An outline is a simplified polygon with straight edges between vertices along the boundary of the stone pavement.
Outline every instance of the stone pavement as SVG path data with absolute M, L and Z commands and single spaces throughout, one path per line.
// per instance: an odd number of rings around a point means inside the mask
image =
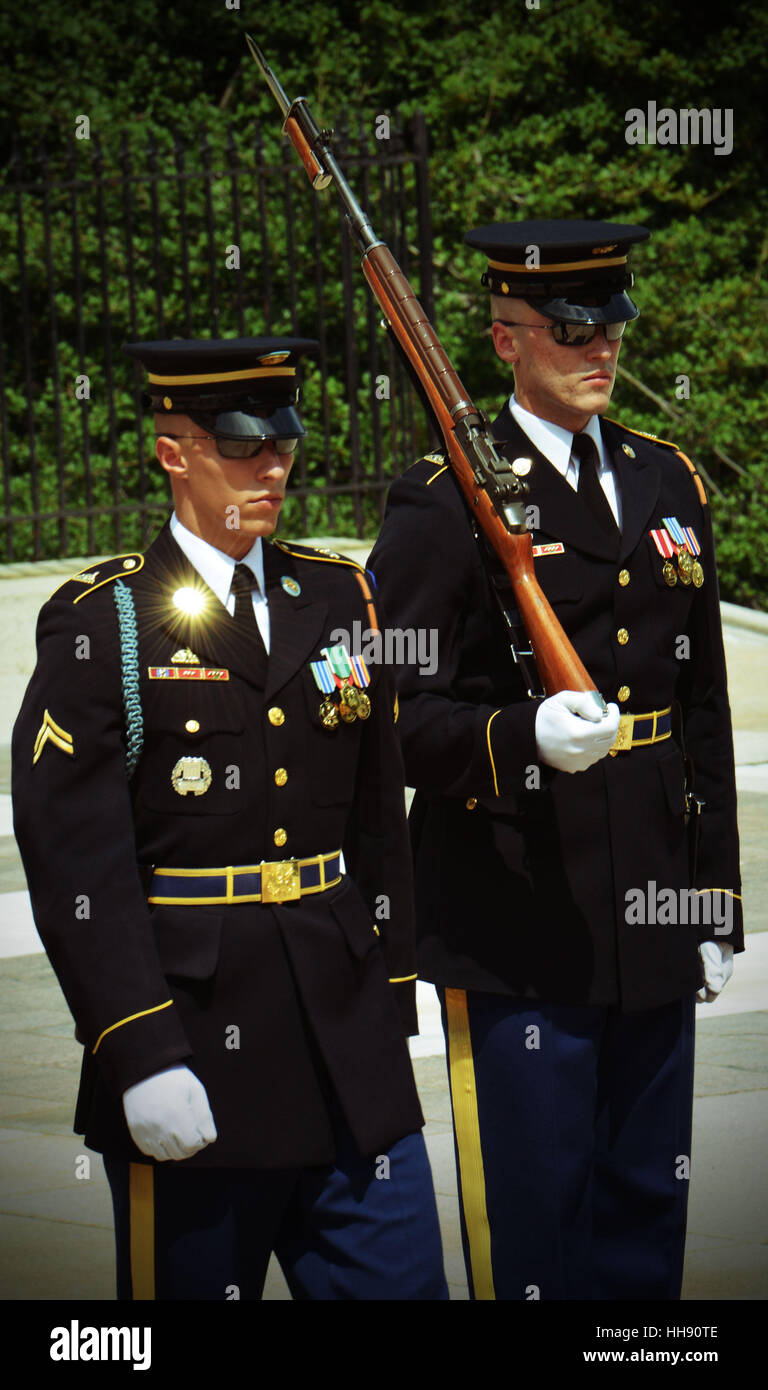
M 70 1128 L 80 1059 L 69 1012 L 34 930 L 20 860 L 12 837 L 8 748 L 13 720 L 34 662 L 34 615 L 56 584 L 81 566 L 76 561 L 0 567 L 0 644 L 6 663 L 0 678 L 0 1029 L 3 1035 L 0 1082 L 0 1299 L 113 1299 L 114 1265 L 110 1196 L 99 1157 L 88 1154 Z M 735 975 L 717 1004 L 699 1007 L 695 1092 L 693 1164 L 683 1298 L 764 1299 L 768 1294 L 768 1223 L 762 1167 L 767 1138 L 768 858 L 764 852 L 768 825 L 768 617 L 725 605 L 724 610 L 729 679 L 734 717 L 748 943 L 747 952 L 737 958 Z M 467 1299 L 460 1245 L 449 1100 L 438 1009 L 432 987 L 419 985 L 420 1038 L 413 1040 L 414 1065 L 427 1123 L 426 1136 L 438 1198 L 451 1298 Z M 290 1298 L 280 1271 L 273 1260 L 265 1293 L 267 1300 Z M 330 541 L 337 549 L 364 558 L 358 542 Z

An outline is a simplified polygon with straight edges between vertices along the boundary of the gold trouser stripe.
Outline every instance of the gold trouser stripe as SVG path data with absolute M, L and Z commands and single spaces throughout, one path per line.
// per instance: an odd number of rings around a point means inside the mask
M 160 1004 L 136 1013 L 118 1021 L 106 1028 L 100 1035 L 93 1049 L 92 1055 L 95 1055 L 104 1037 L 116 1029 L 129 1022 L 165 1009 L 173 1004 L 173 998 Z
M 494 719 L 501 711 L 497 709 L 488 721 L 486 731 L 488 752 L 493 775 L 494 789 L 496 795 L 498 796 L 499 792 L 495 764 L 492 751 L 490 733 L 490 727 Z
M 493 269 L 511 272 L 526 272 L 530 274 L 569 271 L 581 269 L 599 269 L 605 266 L 614 266 L 626 264 L 627 255 L 615 257 L 600 257 L 594 259 L 532 266 L 524 264 L 518 264 L 506 263 L 489 259 L 488 265 Z
M 470 1252 L 470 1259 L 475 1299 L 486 1301 L 495 1300 L 491 1255 L 490 1230 L 487 1213 L 474 1066 L 468 1015 L 466 990 L 445 989 L 448 1030 L 449 1069 L 454 1122 L 458 1150 L 463 1212 Z
M 132 1297 L 134 1301 L 155 1301 L 154 1166 L 131 1162 L 129 1180 L 130 1260 L 132 1287 Z
M 389 983 L 396 983 L 409 982 L 417 979 L 417 973 L 415 973 L 405 977 L 389 977 Z
M 253 368 L 228 372 L 219 372 L 211 374 L 202 374 L 163 376 L 156 374 L 148 373 L 148 379 L 151 384 L 167 386 L 171 388 L 180 385 L 192 385 L 244 380 L 254 378 L 280 376 L 295 376 L 297 370 L 292 367 L 268 367 L 266 368 Z

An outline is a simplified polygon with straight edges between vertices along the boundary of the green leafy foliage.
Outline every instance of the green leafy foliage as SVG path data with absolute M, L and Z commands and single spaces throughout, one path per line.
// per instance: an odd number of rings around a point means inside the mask
M 0 41 L 9 58 L 0 71 L 0 151 L 6 170 L 0 213 L 10 512 L 20 515 L 60 504 L 55 445 L 57 410 L 65 443 L 65 497 L 74 508 L 112 504 L 117 485 L 124 543 L 137 543 L 154 525 L 164 489 L 139 446 L 138 386 L 118 356 L 122 338 L 168 333 L 315 331 L 320 305 L 326 317 L 326 388 L 308 371 L 304 388 L 305 413 L 314 430 L 296 474 L 299 493 L 285 519 L 291 529 L 376 531 L 382 480 L 408 464 L 408 450 L 427 434 L 414 405 L 398 401 L 399 415 L 375 397 L 376 378 L 390 360 L 360 283 L 354 293 L 355 384 L 350 378 L 350 347 L 341 291 L 337 210 L 314 196 L 297 168 L 288 219 L 277 182 L 267 185 L 259 212 L 257 167 L 282 165 L 277 109 L 243 43 L 245 29 L 255 34 L 289 94 L 306 93 L 320 122 L 345 117 L 371 148 L 377 116 L 424 112 L 429 133 L 436 326 L 468 387 L 491 413 L 511 386 L 489 340 L 479 258 L 462 241 L 467 227 L 502 218 L 553 216 L 603 217 L 645 223 L 653 235 L 634 255 L 640 320 L 626 334 L 612 415 L 681 445 L 708 477 L 719 548 L 723 597 L 763 605 L 768 593 L 768 504 L 763 456 L 766 431 L 768 196 L 764 175 L 768 16 L 762 0 L 734 0 L 726 7 L 660 0 L 543 0 L 531 9 L 525 3 L 314 0 L 294 8 L 272 0 L 231 10 L 222 0 L 189 0 L 182 6 L 139 0 L 126 9 L 88 1 L 75 7 L 22 8 L 0 15 Z M 69 192 L 55 195 L 50 212 L 56 322 L 49 320 L 45 213 L 40 196 L 27 195 L 27 303 L 20 296 L 11 130 L 15 126 L 28 150 L 40 142 L 63 179 L 78 114 L 87 114 L 104 148 L 104 214 L 83 224 L 83 329 L 78 328 Z M 174 136 L 194 155 L 201 129 L 207 130 L 212 169 L 227 170 L 232 138 L 252 180 L 241 207 L 243 270 L 239 281 L 221 271 L 220 236 L 233 221 L 230 179 L 187 179 L 188 262 L 180 263 L 178 182 L 152 176 L 151 136 L 160 172 L 174 162 Z M 733 151 L 726 155 L 705 144 L 627 144 L 627 113 L 651 102 L 668 108 L 732 111 Z M 108 516 L 68 520 L 16 526 L 15 553 L 46 554 L 112 546 L 114 521 Z M 133 184 L 129 207 L 112 176 L 126 157 L 147 179 Z M 354 188 L 366 201 L 378 194 L 377 172 L 347 165 Z M 87 409 L 93 451 L 91 496 L 82 491 L 83 419 Z M 419 274 L 414 216 L 394 250 Z M 91 402 L 74 400 L 72 383 L 83 363 L 94 364 Z M 126 219 L 134 217 L 135 301 L 127 296 Z M 377 459 L 370 419 L 381 410 L 387 456 Z M 392 235 L 386 212 L 393 184 L 375 208 L 376 230 Z M 107 314 L 116 346 L 111 376 L 102 349 Z M 34 479 L 30 467 L 29 410 L 33 409 L 39 458 Z M 331 517 L 317 488 L 330 479 L 336 487 Z M 354 454 L 352 391 L 364 416 Z M 406 168 L 404 190 L 410 213 L 416 203 L 412 172 Z M 218 242 L 209 242 L 206 186 Z M 24 389 L 27 357 L 34 386 L 31 405 Z M 50 367 L 52 342 L 57 344 L 58 388 Z M 393 392 L 405 393 L 404 379 L 393 370 Z M 106 297 L 100 279 L 102 246 L 108 282 Z M 167 291 L 158 304 L 157 271 Z M 265 294 L 264 255 L 272 282 Z M 263 151 L 253 144 L 260 123 Z

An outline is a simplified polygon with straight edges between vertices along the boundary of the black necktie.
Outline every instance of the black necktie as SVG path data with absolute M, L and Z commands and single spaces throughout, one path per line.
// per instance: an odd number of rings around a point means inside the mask
M 248 664 L 254 679 L 258 684 L 263 686 L 266 674 L 267 653 L 254 611 L 252 593 L 256 581 L 253 573 L 247 564 L 237 563 L 235 567 L 230 591 L 235 595 L 234 621 L 248 648 Z
M 574 435 L 572 447 L 573 454 L 579 459 L 579 473 L 577 493 L 587 506 L 606 535 L 615 540 L 618 547 L 619 532 L 614 515 L 598 477 L 598 456 L 594 440 L 587 434 L 582 433 Z

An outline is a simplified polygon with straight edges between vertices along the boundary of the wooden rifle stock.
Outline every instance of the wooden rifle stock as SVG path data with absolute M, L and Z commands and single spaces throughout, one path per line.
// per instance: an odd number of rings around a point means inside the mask
M 444 439 L 448 463 L 452 467 L 470 511 L 505 570 L 547 695 L 566 689 L 593 693 L 597 709 L 605 711 L 605 704 L 540 587 L 534 572 L 531 535 L 526 526 L 523 502 L 527 489 L 495 448 L 482 415 L 465 390 L 411 286 L 388 247 L 377 238 L 365 213 L 359 206 L 327 142 L 330 134 L 319 130 L 302 97 L 290 102 L 256 43 L 247 35 L 247 43 L 284 115 L 284 132 L 289 136 L 316 190 L 333 181 L 345 206 L 350 227 L 362 250 L 362 270 L 388 325 L 424 391 Z
M 548 695 L 565 689 L 590 692 L 596 687 L 558 620 L 535 577 L 530 531 L 511 531 L 494 506 L 486 488 L 477 484 L 472 466 L 455 432 L 455 424 L 464 417 L 478 415 L 410 284 L 387 246 L 381 243 L 364 252 L 362 271 L 399 345 L 417 373 L 444 439 L 448 458 L 472 514 L 498 556 L 510 580 L 520 615 L 529 638 L 543 687 Z

